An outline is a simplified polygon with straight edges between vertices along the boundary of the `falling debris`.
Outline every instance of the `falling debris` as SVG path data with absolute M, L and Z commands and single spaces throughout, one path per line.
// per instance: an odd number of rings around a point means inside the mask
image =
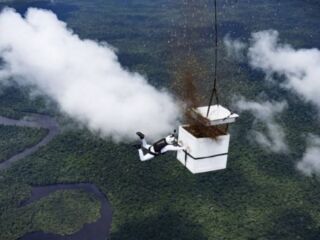
M 184 75 L 182 75 L 182 84 L 178 84 L 182 89 L 180 95 L 184 105 L 184 113 L 186 125 L 179 126 L 178 143 L 188 149 L 185 151 L 178 151 L 177 155 L 177 159 L 193 173 L 200 173 L 224 169 L 226 169 L 229 147 L 230 136 L 228 132 L 229 128 L 229 124 L 234 122 L 239 116 L 220 105 L 217 82 L 218 80 L 217 72 L 218 64 L 218 33 L 217 10 L 217 2 L 214 0 L 214 17 L 215 21 L 214 26 L 215 31 L 214 66 L 213 86 L 208 105 L 203 107 L 199 107 L 200 100 L 195 83 L 195 74 L 191 71 L 197 64 L 188 64 Z M 212 104 L 215 99 L 216 104 Z
M 217 86 L 218 42 L 217 1 L 214 1 L 214 27 L 215 31 L 214 66 L 214 83 L 208 106 L 203 107 L 199 107 L 202 101 L 197 89 L 197 83 L 201 80 L 203 71 L 193 52 L 188 35 L 192 35 L 192 28 L 188 28 L 188 23 L 183 27 L 182 36 L 183 41 L 177 41 L 175 46 L 179 49 L 184 49 L 187 57 L 180 60 L 178 64 L 179 68 L 175 70 L 175 77 L 174 88 L 182 105 L 184 120 L 186 124 L 179 126 L 178 143 L 183 149 L 175 149 L 177 152 L 177 159 L 181 162 L 193 173 L 199 173 L 212 171 L 226 168 L 230 137 L 228 132 L 230 123 L 234 122 L 238 115 L 231 112 L 227 109 L 220 105 Z M 146 142 L 142 142 L 142 146 L 137 146 L 141 160 L 150 159 L 158 155 L 151 151 L 154 146 L 147 145 Z M 187 10 L 193 11 L 187 11 L 193 20 L 195 13 L 193 6 L 199 3 L 193 0 L 191 1 L 185 0 L 184 4 Z M 143 148 L 147 154 L 142 154 Z M 212 104 L 214 99 L 217 104 Z M 164 138 L 163 143 L 167 144 Z M 189 16 L 185 16 L 186 21 Z

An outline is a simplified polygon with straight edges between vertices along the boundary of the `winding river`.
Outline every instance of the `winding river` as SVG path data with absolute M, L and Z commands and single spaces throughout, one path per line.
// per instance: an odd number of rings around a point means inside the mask
M 58 123 L 52 118 L 48 116 L 36 114 L 33 114 L 21 120 L 15 120 L 0 116 L 0 125 L 13 126 L 25 127 L 40 128 L 44 128 L 49 130 L 49 133 L 37 144 L 13 156 L 0 164 L 0 171 L 8 168 L 14 163 L 32 154 L 42 147 L 49 143 L 56 135 L 60 132 Z
M 112 211 L 111 206 L 106 197 L 98 188 L 96 185 L 88 183 L 80 183 L 76 184 L 59 184 L 47 186 L 42 186 L 32 187 L 32 192 L 30 198 L 21 205 L 27 205 L 37 201 L 59 190 L 82 190 L 94 194 L 101 204 L 101 210 L 100 208 L 101 217 L 96 222 L 84 225 L 81 230 L 71 235 L 63 236 L 51 233 L 37 232 L 28 233 L 19 240 L 84 240 L 92 239 L 99 240 L 106 240 L 109 235 L 112 219 Z M 0 116 L 0 124 L 8 126 L 18 126 L 23 127 L 44 128 L 49 130 L 48 134 L 38 144 L 26 149 L 22 152 L 13 156 L 0 164 L 0 171 L 9 168 L 14 163 L 32 154 L 42 147 L 49 143 L 60 131 L 59 125 L 54 118 L 48 116 L 36 114 L 32 114 L 26 118 L 19 120 L 15 120 Z
M 71 235 L 67 236 L 62 236 L 55 234 L 50 233 L 38 232 L 28 233 L 19 240 L 92 240 L 90 239 L 99 240 L 106 240 L 110 230 L 112 218 L 112 210 L 110 205 L 103 193 L 93 184 L 79 183 L 81 184 L 61 184 L 49 186 L 33 187 L 32 190 L 32 195 L 30 199 L 23 204 L 26 205 L 35 202 L 42 198 L 47 196 L 52 193 L 59 190 L 83 190 L 89 193 L 93 193 L 96 197 L 101 203 L 101 211 L 100 209 L 101 216 L 96 222 L 84 225 L 81 230 Z

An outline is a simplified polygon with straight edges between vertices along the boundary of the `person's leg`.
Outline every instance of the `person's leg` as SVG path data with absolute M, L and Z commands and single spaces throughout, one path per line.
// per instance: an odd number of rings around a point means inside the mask
M 149 149 L 150 146 L 151 145 L 147 144 L 147 142 L 143 133 L 139 132 L 135 133 L 138 135 L 141 141 L 141 144 L 143 148 L 148 149 Z
M 147 149 L 151 146 L 149 145 L 148 145 L 145 139 L 146 138 L 142 139 L 141 138 L 142 147 L 146 149 Z
M 142 149 L 139 149 L 138 152 L 139 152 L 139 156 L 141 161 L 146 161 L 151 159 L 154 158 L 154 155 L 147 153 L 148 154 L 144 154 Z

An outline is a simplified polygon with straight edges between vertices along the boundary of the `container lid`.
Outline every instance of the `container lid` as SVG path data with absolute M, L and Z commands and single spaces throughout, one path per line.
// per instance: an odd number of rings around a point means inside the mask
M 240 117 L 238 116 L 240 115 L 231 112 L 226 108 L 220 105 L 213 105 L 210 107 L 210 111 L 208 117 L 207 116 L 208 106 L 200 107 L 196 109 L 194 109 L 195 112 L 199 114 L 204 118 L 207 119 L 210 125 L 217 125 L 235 122 L 236 118 Z

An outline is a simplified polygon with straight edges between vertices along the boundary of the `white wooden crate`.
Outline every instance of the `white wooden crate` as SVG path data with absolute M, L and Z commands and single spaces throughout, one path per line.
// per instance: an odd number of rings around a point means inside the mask
M 200 173 L 213 171 L 225 169 L 227 166 L 227 162 L 229 146 L 230 136 L 229 134 L 220 136 L 216 139 L 206 138 L 198 138 L 196 137 L 186 130 L 185 126 L 179 126 L 179 135 L 178 139 L 179 143 L 188 148 L 189 155 L 182 151 L 178 151 L 177 155 L 177 159 L 184 165 L 193 173 Z

